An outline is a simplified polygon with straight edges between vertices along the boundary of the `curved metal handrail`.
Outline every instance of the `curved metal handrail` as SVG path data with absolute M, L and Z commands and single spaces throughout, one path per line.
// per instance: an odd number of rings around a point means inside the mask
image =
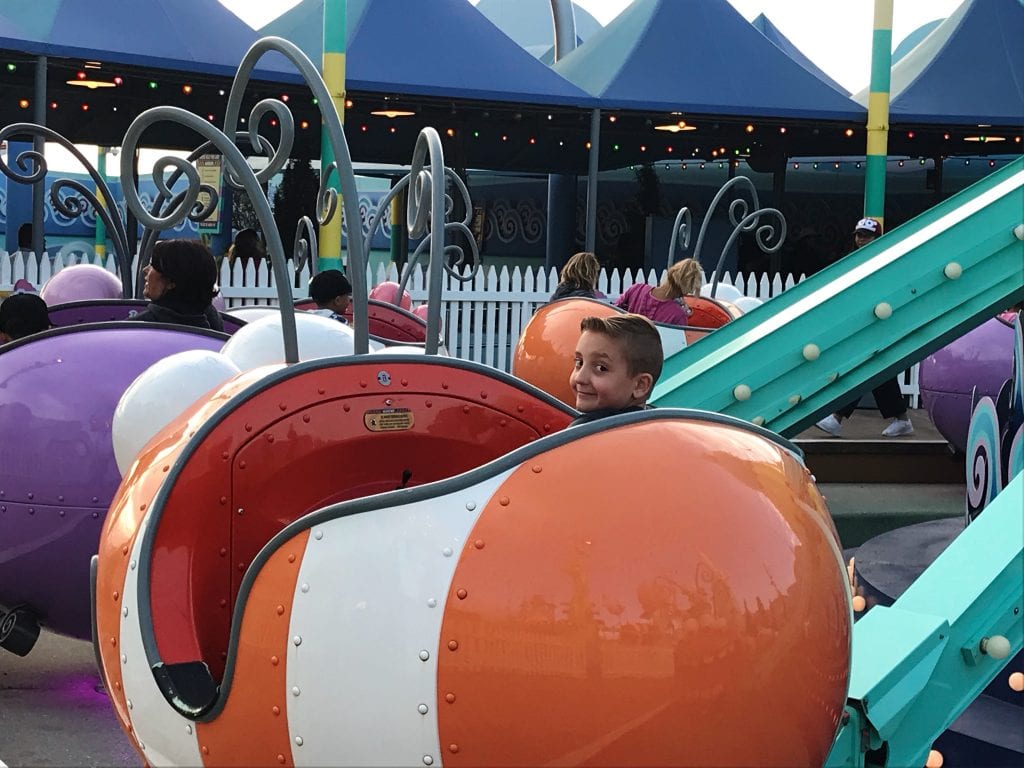
M 679 243 L 680 250 L 685 251 L 689 246 L 692 227 L 692 215 L 690 209 L 684 205 L 677 213 L 673 226 L 668 249 L 668 256 L 666 269 L 670 268 L 675 262 L 675 252 L 677 243 Z
M 428 311 L 425 350 L 426 355 L 438 354 L 440 333 L 440 310 L 442 287 L 444 241 L 445 207 L 439 203 L 444 199 L 444 173 L 443 152 L 440 138 L 436 130 L 430 127 L 424 127 L 417 138 L 410 170 L 410 193 L 407 197 L 407 226 L 410 237 L 417 238 L 426 233 L 429 220 L 430 260 L 428 267 Z M 429 161 L 429 169 L 425 167 L 425 161 Z
M 302 216 L 298 223 L 293 244 L 293 253 L 294 271 L 297 277 L 309 260 L 310 266 L 310 278 L 314 277 L 318 271 L 318 242 L 316 230 L 311 219 L 307 216 Z
M 332 176 L 336 175 L 341 194 L 344 219 L 350 222 L 359 222 L 358 196 L 350 153 L 341 122 L 330 93 L 317 68 L 297 46 L 283 38 L 269 37 L 255 42 L 243 59 L 230 91 L 224 124 L 227 129 L 237 125 L 245 88 L 260 58 L 270 51 L 284 54 L 297 69 L 311 91 L 323 119 L 323 129 L 335 160 L 321 170 L 321 186 L 318 194 L 317 217 L 320 224 L 329 223 L 337 209 L 337 192 L 329 186 Z M 262 184 L 283 168 L 289 157 L 294 134 L 294 121 L 284 102 L 266 98 L 255 106 L 248 121 L 251 142 L 256 149 L 258 140 L 257 122 L 271 111 L 277 116 L 281 127 L 282 142 L 264 169 L 254 175 Z M 348 273 L 353 286 L 353 308 L 355 317 L 366 318 L 368 313 L 366 267 L 366 257 L 361 238 L 348 238 Z M 365 355 L 369 350 L 369 338 L 366 321 L 354 324 L 354 351 Z M 288 283 L 282 249 L 277 258 L 272 253 L 275 281 L 278 285 L 279 300 Z M 292 317 L 281 320 L 285 333 L 294 335 L 294 310 L 289 289 L 287 301 L 280 304 Z M 236 181 L 230 172 L 225 175 L 229 184 Z M 271 227 L 278 242 L 280 238 L 275 227 Z
M 142 271 L 149 262 L 151 253 L 159 232 L 146 228 L 139 246 L 139 257 L 135 275 L 136 285 L 136 298 L 141 297 Z M 210 202 L 200 210 L 193 210 L 188 217 L 191 221 L 202 221 L 215 211 L 219 196 L 217 190 L 205 185 L 201 185 L 200 191 L 206 191 L 210 196 Z M 187 160 L 190 164 L 206 154 L 215 147 L 209 140 L 190 153 Z M 151 211 L 154 215 L 158 215 L 167 199 L 163 192 L 158 189 L 157 195 L 152 204 Z M 258 138 L 264 154 L 270 155 L 274 147 L 268 139 L 260 134 Z M 167 181 L 166 186 L 172 189 L 180 178 L 182 172 L 176 169 Z M 172 197 L 168 205 L 172 209 L 179 205 L 182 192 Z M 236 145 L 239 140 L 248 137 L 249 133 L 240 131 L 235 134 Z
M 146 210 L 131 181 L 132 165 L 130 160 L 145 129 L 157 122 L 170 121 L 191 129 L 206 140 L 203 149 L 215 148 L 225 159 L 225 182 L 236 189 L 244 189 L 252 202 L 265 237 L 277 288 L 284 340 L 285 363 L 298 362 L 298 347 L 292 293 L 283 244 L 261 185 L 283 168 L 289 157 L 294 140 L 294 119 L 286 104 L 275 99 L 263 99 L 254 106 L 247 121 L 248 130 L 241 132 L 243 141 L 247 138 L 253 149 L 270 155 L 266 168 L 253 170 L 231 136 L 235 136 L 245 89 L 260 58 L 270 52 L 281 53 L 293 63 L 312 92 L 321 112 L 327 136 L 337 161 L 324 170 L 318 205 L 320 223 L 326 223 L 335 210 L 336 193 L 327 187 L 330 174 L 337 172 L 346 219 L 359 222 L 358 201 L 351 160 L 339 117 L 326 86 L 312 62 L 297 46 L 280 38 L 264 38 L 253 44 L 243 58 L 231 88 L 222 131 L 192 113 L 173 107 L 156 107 L 140 114 L 130 126 L 123 143 L 121 176 L 126 205 L 147 229 L 160 230 L 175 226 L 185 219 L 194 208 L 202 188 L 196 169 L 186 159 L 165 157 L 157 161 L 153 170 L 154 183 L 167 204 L 166 209 Z M 350 273 L 353 283 L 356 316 L 365 317 L 367 312 L 365 262 L 361 238 L 349 240 Z M 275 148 L 259 132 L 260 122 L 267 117 L 276 118 L 280 129 L 280 141 Z M 368 353 L 368 334 L 365 322 L 355 324 L 355 352 Z M 183 192 L 172 194 L 164 173 L 170 168 L 175 169 L 174 180 L 185 177 L 188 186 Z
M 186 219 L 195 206 L 202 188 L 197 170 L 183 158 L 163 157 L 156 161 L 153 171 L 153 178 L 157 188 L 171 202 L 165 212 L 147 210 L 132 182 L 134 153 L 145 130 L 156 123 L 168 121 L 193 130 L 212 144 L 224 158 L 226 167 L 231 168 L 249 196 L 267 239 L 279 285 L 278 296 L 282 309 L 282 322 L 286 363 L 298 363 L 298 349 L 291 292 L 284 277 L 284 254 L 279 232 L 273 225 L 272 213 L 255 174 L 234 142 L 207 121 L 181 108 L 162 106 L 144 111 L 133 120 L 124 138 L 120 173 L 126 205 L 144 227 L 158 231 L 174 227 Z M 180 171 L 187 181 L 187 188 L 178 194 L 172 194 L 163 177 L 169 167 Z
M 762 252 L 770 254 L 779 250 L 784 242 L 786 235 L 786 222 L 782 213 L 774 208 L 760 208 L 756 187 L 747 176 L 737 176 L 725 183 L 716 194 L 709 206 L 698 236 L 693 258 L 699 261 L 708 227 L 718 205 L 727 192 L 737 185 L 743 185 L 747 187 L 753 202 L 753 212 L 750 204 L 743 198 L 734 199 L 729 205 L 728 214 L 734 228 L 721 252 L 712 275 L 712 283 L 709 295 L 713 298 L 716 294 L 719 278 L 727 253 L 741 233 L 756 230 L 755 237 Z M 768 241 L 776 232 L 775 228 L 768 224 L 757 226 L 761 216 L 778 216 L 780 223 L 778 242 L 769 246 Z
M 719 278 L 727 253 L 741 232 L 750 230 L 757 222 L 761 216 L 777 216 L 780 222 L 780 228 L 777 242 L 773 245 L 768 245 L 767 241 L 776 233 L 773 225 L 765 224 L 756 228 L 755 238 L 763 253 L 769 254 L 777 252 L 785 240 L 787 229 L 785 218 L 779 210 L 772 208 L 764 208 L 752 212 L 737 223 L 725 244 L 721 252 L 719 260 L 714 270 L 712 284 L 709 295 L 713 298 L 716 294 Z
M 433 169 L 420 171 L 432 182 L 412 184 L 408 198 L 408 208 L 413 211 L 409 216 L 409 235 L 413 240 L 428 231 L 431 236 L 421 240 L 405 265 L 393 303 L 399 304 L 409 281 L 429 248 L 428 269 L 430 273 L 428 295 L 433 296 L 432 284 L 435 279 L 434 264 L 440 262 L 439 269 L 460 282 L 472 280 L 480 270 L 479 249 L 469 226 L 472 219 L 472 207 L 468 189 L 459 175 L 451 168 L 443 165 L 443 155 L 440 155 L 444 179 L 451 182 L 462 196 L 467 216 L 462 222 L 450 222 L 445 220 L 454 208 L 454 199 L 446 193 L 444 180 L 441 184 L 443 205 L 437 205 L 432 180 Z M 368 254 L 373 235 L 382 222 L 384 213 L 390 209 L 391 202 L 404 190 L 410 187 L 415 172 L 411 169 L 379 201 L 364 237 L 364 249 Z M 459 232 L 465 235 L 470 245 L 474 265 L 466 275 L 457 269 L 466 263 L 465 252 L 458 244 L 444 244 L 449 232 Z M 440 330 L 440 286 L 437 300 L 428 299 L 428 334 L 431 324 L 431 315 L 437 313 L 436 326 Z M 440 250 L 434 235 L 433 212 L 436 208 L 443 211 Z M 427 218 L 427 211 L 431 211 L 431 217 Z M 453 263 L 449 264 L 450 257 L 454 257 Z M 428 347 L 427 354 L 433 354 Z
M 466 264 L 465 252 L 462 247 L 456 244 L 444 245 L 444 267 L 447 274 L 462 283 L 474 278 L 480 267 L 479 250 L 469 225 L 472 220 L 472 207 L 468 189 L 459 175 L 451 167 L 444 167 L 446 180 L 451 182 L 461 194 L 467 212 L 466 217 L 462 222 L 445 222 L 445 235 L 455 230 L 465 235 L 470 244 L 473 266 L 467 275 L 457 270 Z M 411 174 L 405 174 L 378 202 L 377 209 L 370 221 L 364 240 L 364 247 L 368 253 L 373 235 L 382 222 L 384 213 L 389 210 L 391 202 L 404 190 L 408 187 Z M 395 301 L 399 300 L 421 257 L 427 240 L 422 240 L 410 257 L 400 280 L 400 288 Z M 444 199 L 444 207 L 446 218 L 454 208 L 454 200 L 445 192 Z M 449 256 L 455 256 L 453 263 L 449 263 Z
M 32 123 L 15 123 L 0 129 L 0 143 L 14 136 L 31 136 L 58 144 L 73 155 L 84 168 L 95 185 L 99 195 L 94 193 L 79 181 L 71 179 L 59 179 L 51 185 L 50 198 L 54 208 L 62 215 L 72 219 L 83 215 L 90 206 L 102 220 L 113 243 L 115 257 L 121 279 L 123 298 L 131 298 L 133 294 L 133 279 L 126 227 L 120 217 L 111 212 L 117 210 L 109 186 L 97 170 L 67 138 L 50 128 Z M 45 180 L 48 168 L 44 154 L 27 149 L 16 157 L 16 166 L 22 173 L 16 171 L 0 158 L 0 172 L 16 183 L 33 184 Z M 60 192 L 66 188 L 77 194 L 61 198 Z

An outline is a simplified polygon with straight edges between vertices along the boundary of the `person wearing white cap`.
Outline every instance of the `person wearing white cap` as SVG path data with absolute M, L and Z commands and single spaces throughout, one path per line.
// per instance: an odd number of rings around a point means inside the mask
M 872 393 L 883 417 L 892 419 L 891 423 L 881 433 L 886 437 L 896 437 L 914 434 L 914 427 L 908 416 L 906 404 L 898 379 L 889 379 L 873 389 Z M 852 415 L 859 401 L 859 396 L 842 408 L 817 422 L 816 427 L 836 437 L 842 437 L 842 421 Z M 857 222 L 854 232 L 855 247 L 859 248 L 873 241 L 882 234 L 882 226 L 878 220 L 871 218 L 862 218 Z

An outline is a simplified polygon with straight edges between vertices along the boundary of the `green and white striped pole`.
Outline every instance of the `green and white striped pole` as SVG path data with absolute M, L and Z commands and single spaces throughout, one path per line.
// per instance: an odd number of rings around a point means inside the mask
M 884 223 L 886 171 L 889 117 L 890 82 L 893 12 L 894 0 L 875 0 L 871 68 L 870 90 L 868 102 L 864 215 L 878 220 Z
M 347 0 L 324 0 L 323 71 L 324 80 L 340 119 L 344 123 L 346 94 L 345 87 L 345 65 L 347 30 Z M 318 267 L 320 271 L 327 269 L 338 269 L 342 267 L 341 251 L 342 211 L 339 182 L 335 173 L 331 185 L 339 194 L 337 211 L 329 223 L 320 226 L 318 239 L 319 251 Z M 322 122 L 321 141 L 321 173 L 334 159 L 326 126 Z M 359 236 L 359 230 L 357 226 L 355 236 Z M 322 105 L 327 110 L 328 105 Z

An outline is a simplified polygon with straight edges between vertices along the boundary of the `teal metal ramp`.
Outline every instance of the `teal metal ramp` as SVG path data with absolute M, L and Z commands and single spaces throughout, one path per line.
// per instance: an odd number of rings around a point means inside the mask
M 1015 303 L 1024 300 L 1024 161 L 1023 157 L 669 358 L 650 402 L 657 406 L 712 410 L 761 424 L 784 436 L 793 436 L 833 408 L 844 404 L 852 394 L 873 387 Z

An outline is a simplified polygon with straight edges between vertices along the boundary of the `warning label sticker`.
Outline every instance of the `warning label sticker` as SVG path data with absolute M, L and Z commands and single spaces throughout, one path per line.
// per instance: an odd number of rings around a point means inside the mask
M 364 413 L 364 424 L 368 430 L 374 432 L 410 430 L 414 423 L 414 417 L 411 409 L 386 408 L 369 410 Z

